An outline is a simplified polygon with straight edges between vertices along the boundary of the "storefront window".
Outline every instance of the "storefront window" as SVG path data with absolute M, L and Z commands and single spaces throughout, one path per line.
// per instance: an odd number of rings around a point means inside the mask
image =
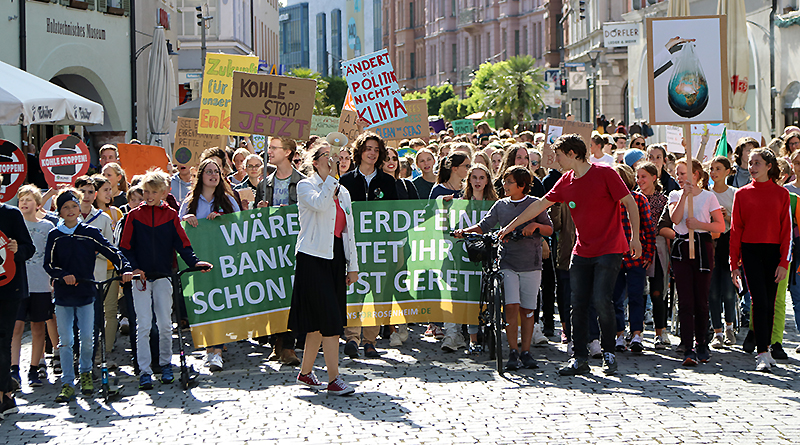
M 197 12 L 195 7 L 207 4 L 207 11 L 204 7 L 204 12 L 208 15 L 214 18 L 206 22 L 208 26 L 206 33 L 206 37 L 216 37 L 218 34 L 218 27 L 219 19 L 217 11 L 218 0 L 177 0 L 178 7 L 181 12 L 181 17 L 179 35 L 183 37 L 191 36 L 200 37 L 201 33 L 200 26 L 196 23 L 199 21 L 196 16 Z

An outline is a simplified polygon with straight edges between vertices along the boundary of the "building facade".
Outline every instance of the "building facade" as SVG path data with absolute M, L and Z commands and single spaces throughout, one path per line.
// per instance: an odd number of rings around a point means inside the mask
M 0 29 L 0 38 L 4 43 L 0 48 L 0 60 L 15 66 L 103 105 L 104 109 L 104 121 L 102 125 L 87 126 L 91 144 L 95 148 L 106 142 L 123 142 L 132 136 L 133 122 L 132 105 L 134 101 L 132 81 L 130 1 L 89 0 L 85 1 L 69 0 L 47 1 L 23 0 L 20 2 L 5 2 L 0 5 L 0 14 L 9 19 Z M 51 136 L 66 132 L 67 128 L 50 125 L 33 125 L 31 129 L 35 145 L 40 146 Z M 0 137 L 19 144 L 21 135 L 20 127 L 0 127 Z M 19 32 L 23 26 L 25 33 Z

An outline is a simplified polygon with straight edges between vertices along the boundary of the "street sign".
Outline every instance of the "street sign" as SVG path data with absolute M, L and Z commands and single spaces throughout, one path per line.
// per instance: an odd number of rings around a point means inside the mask
M 610 81 L 607 79 L 597 79 L 596 81 L 596 85 L 601 86 L 606 86 L 610 85 Z
M 0 140 L 0 175 L 2 175 L 2 181 L 0 181 L 0 202 L 7 202 L 16 195 L 18 189 L 24 182 L 26 178 L 27 167 L 26 156 L 16 145 L 9 141 L 5 140 Z
M 62 134 L 53 137 L 46 142 L 40 152 L 40 165 L 44 174 L 46 181 L 50 187 L 57 188 L 62 184 L 73 185 L 78 177 L 84 175 L 88 171 L 90 163 L 90 157 L 88 148 L 82 140 L 72 135 Z
M 576 71 L 569 73 L 569 86 L 570 90 L 587 90 L 587 76 L 585 71 Z
M 545 70 L 544 77 L 544 82 L 551 82 L 557 84 L 555 85 L 560 85 L 561 81 L 561 69 L 549 69 Z
M 613 47 L 625 47 L 638 44 L 640 41 L 640 35 L 638 23 L 630 22 L 611 22 L 603 24 L 604 46 L 608 48 Z
M 567 68 L 583 68 L 585 67 L 585 63 L 581 62 L 567 62 L 563 65 Z

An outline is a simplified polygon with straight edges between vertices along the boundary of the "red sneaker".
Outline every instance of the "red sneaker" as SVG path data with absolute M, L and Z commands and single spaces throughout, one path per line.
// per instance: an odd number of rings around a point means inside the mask
M 328 394 L 343 396 L 351 394 L 355 392 L 355 389 L 350 386 L 342 380 L 340 376 L 337 376 L 336 379 L 328 384 L 327 389 Z
M 312 372 L 304 375 L 301 373 L 298 374 L 296 381 L 313 389 L 318 390 L 323 390 L 327 388 L 325 384 L 320 382 L 312 371 Z

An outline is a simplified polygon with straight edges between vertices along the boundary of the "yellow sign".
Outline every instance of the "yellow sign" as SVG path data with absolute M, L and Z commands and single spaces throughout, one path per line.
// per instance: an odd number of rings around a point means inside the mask
M 252 56 L 217 54 L 207 54 L 203 77 L 202 96 L 198 129 L 198 133 L 203 134 L 246 135 L 244 134 L 230 131 L 231 107 L 231 101 L 233 86 L 233 72 L 238 71 L 250 73 L 257 73 L 259 61 L 258 57 Z

